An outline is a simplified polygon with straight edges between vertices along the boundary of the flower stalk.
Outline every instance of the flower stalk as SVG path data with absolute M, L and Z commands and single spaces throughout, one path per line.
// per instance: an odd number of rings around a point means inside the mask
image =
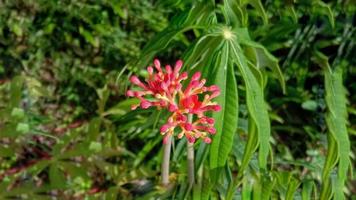
M 172 138 L 173 137 L 169 136 L 168 137 L 164 139 L 168 139 L 167 140 L 163 145 L 163 153 L 162 166 L 161 171 L 162 169 L 162 175 L 161 173 L 162 179 L 162 184 L 163 186 L 167 186 L 169 183 L 169 170 L 170 156 L 171 150 Z
M 195 180 L 194 163 L 194 143 L 187 141 L 187 152 L 188 170 L 188 178 L 189 188 L 191 188 L 194 184 Z M 190 113 L 188 116 L 188 122 L 191 123 L 192 121 L 192 116 Z

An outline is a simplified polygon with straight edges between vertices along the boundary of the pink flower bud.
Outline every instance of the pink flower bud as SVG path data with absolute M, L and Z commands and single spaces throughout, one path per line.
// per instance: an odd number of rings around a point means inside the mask
M 213 141 L 208 137 L 205 137 L 204 140 L 205 143 L 209 144 Z
M 206 119 L 209 124 L 214 124 L 215 120 L 212 118 L 208 118 Z
M 197 72 L 192 76 L 191 80 L 194 81 L 199 80 L 200 76 L 201 78 L 201 73 L 200 72 Z
M 221 110 L 221 106 L 219 105 L 214 105 L 213 108 L 214 111 L 220 111 Z
M 211 94 L 210 99 L 212 99 L 220 95 L 220 91 L 218 90 L 215 91 Z
M 174 72 L 175 74 L 179 74 L 178 73 L 182 67 L 183 63 L 182 60 L 178 60 L 175 65 Z
M 164 90 L 167 90 L 168 88 L 168 84 L 166 82 L 162 82 L 161 84 L 161 88 Z
M 212 127 L 209 127 L 207 130 L 209 133 L 214 134 L 216 133 L 216 129 Z
M 140 102 L 142 103 L 140 104 L 141 108 L 146 109 L 150 107 L 151 107 L 152 104 L 148 101 L 145 100 Z
M 134 95 L 134 92 L 131 90 L 127 90 L 126 95 L 126 96 L 131 97 L 135 96 Z
M 189 131 L 193 130 L 193 125 L 190 123 L 185 123 L 185 128 L 188 132 Z
M 160 129 L 160 132 L 163 133 L 167 132 L 168 128 L 170 128 L 170 125 L 168 124 L 163 125 Z
M 168 75 L 170 75 L 172 73 L 172 69 L 170 65 L 166 65 L 165 68 Z
M 136 85 L 142 84 L 141 83 L 141 82 L 137 76 L 134 75 L 130 77 L 130 82 Z
M 186 72 L 184 72 L 180 75 L 179 80 L 184 80 L 188 78 L 188 73 Z
M 172 112 L 176 112 L 174 111 L 178 110 L 178 106 L 174 104 L 170 104 L 169 107 L 169 111 Z
M 187 139 L 189 143 L 195 143 L 195 138 L 189 135 L 190 136 L 186 135 Z
M 211 91 L 220 91 L 220 89 L 217 85 L 213 85 L 209 87 L 208 90 Z
M 136 110 L 139 105 L 131 105 L 131 110 Z
M 156 69 L 160 72 L 162 72 L 161 67 L 160 61 L 157 59 L 154 60 L 154 65 Z
M 153 74 L 153 69 L 150 65 L 148 68 L 147 66 L 147 70 L 150 75 Z

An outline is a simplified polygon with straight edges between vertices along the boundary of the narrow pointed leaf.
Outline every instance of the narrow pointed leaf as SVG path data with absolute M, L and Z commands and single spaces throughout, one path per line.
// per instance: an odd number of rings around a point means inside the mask
M 232 67 L 229 63 L 229 47 L 225 44 L 220 56 L 217 57 L 216 67 L 218 67 L 216 76 L 215 80 L 215 84 L 219 86 L 221 90 L 221 94 L 217 99 L 217 101 L 222 108 L 221 112 L 214 113 L 213 117 L 215 118 L 216 122 L 215 124 L 217 132 L 213 139 L 210 150 L 210 169 L 217 173 L 219 168 L 221 168 L 225 165 L 228 155 L 231 151 L 233 142 L 233 137 L 235 133 L 237 127 L 238 109 L 238 100 L 236 84 L 234 72 Z M 212 175 L 213 182 L 217 180 L 218 175 L 214 174 L 217 176 Z

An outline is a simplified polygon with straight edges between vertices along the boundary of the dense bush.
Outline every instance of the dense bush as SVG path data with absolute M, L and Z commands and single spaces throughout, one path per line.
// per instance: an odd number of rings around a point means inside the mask
M 356 198 L 356 181 L 353 177 L 356 125 L 356 85 L 353 81 L 356 77 L 356 35 L 356 5 L 351 1 L 263 1 L 255 0 L 235 1 L 231 0 L 217 1 L 172 1 L 129 0 L 119 1 L 2 0 L 0 7 L 0 198 L 35 199 L 258 199 L 334 199 Z M 129 77 L 133 74 L 147 78 L 145 67 L 151 64 L 154 57 L 159 57 L 164 64 L 173 64 L 177 58 L 184 61 L 183 69 L 191 75 L 200 70 L 208 84 L 217 84 L 222 91 L 217 100 L 223 111 L 213 114 L 217 131 L 210 145 L 199 141 L 194 144 L 196 179 L 192 189 L 188 184 L 185 139 L 174 140 L 171 158 L 170 186 L 161 186 L 160 179 L 163 148 L 159 128 L 164 124 L 169 113 L 163 110 L 143 109 L 131 111 L 130 106 L 139 101 L 125 97 L 125 93 L 130 86 Z

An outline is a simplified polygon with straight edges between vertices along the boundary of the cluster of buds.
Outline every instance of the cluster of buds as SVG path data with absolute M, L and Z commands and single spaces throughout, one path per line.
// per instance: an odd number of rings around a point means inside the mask
M 206 80 L 201 78 L 201 73 L 197 72 L 192 76 L 188 85 L 183 89 L 182 81 L 188 79 L 188 73 L 184 72 L 180 74 L 179 72 L 183 64 L 181 60 L 178 60 L 175 65 L 174 70 L 170 65 L 166 65 L 164 71 L 158 59 L 154 59 L 154 68 L 150 66 L 147 68 L 148 78 L 145 82 L 141 82 L 137 76 L 131 76 L 130 82 L 140 88 L 138 91 L 128 90 L 126 95 L 130 97 L 135 97 L 140 100 L 140 104 L 131 106 L 133 110 L 139 107 L 146 109 L 152 107 L 156 107 L 159 109 L 166 109 L 172 113 L 165 124 L 160 129 L 161 134 L 166 136 L 163 141 L 165 142 L 169 136 L 173 136 L 177 127 L 179 129 L 177 137 L 181 139 L 184 135 L 190 143 L 194 143 L 200 137 L 205 143 L 212 143 L 209 134 L 215 134 L 214 119 L 206 116 L 206 112 L 211 111 L 220 111 L 221 107 L 215 102 L 211 100 L 220 94 L 220 89 L 215 85 L 209 87 L 205 86 Z

